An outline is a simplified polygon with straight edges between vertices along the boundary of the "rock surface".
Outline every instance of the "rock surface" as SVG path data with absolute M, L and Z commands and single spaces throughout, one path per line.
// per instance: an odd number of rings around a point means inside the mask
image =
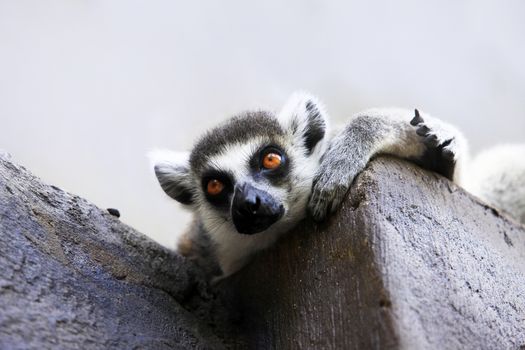
M 163 349 L 220 348 L 222 343 L 209 329 L 181 306 L 178 300 L 184 300 L 194 289 L 198 277 L 190 264 L 122 223 L 117 218 L 76 196 L 67 193 L 56 187 L 45 185 L 23 168 L 9 161 L 6 156 L 0 158 L 0 349 Z
M 22 167 L 0 154 L 0 332 L 0 349 L 79 349 L 121 348 L 174 349 L 257 348 L 261 349 L 462 348 L 518 348 L 525 344 L 525 229 L 441 177 L 405 162 L 391 158 L 377 158 L 357 179 L 342 209 L 325 224 L 319 225 L 306 221 L 271 249 L 260 254 L 241 272 L 212 289 L 204 286 L 198 271 L 188 262 L 123 224 L 115 217 L 78 197 L 42 183 Z
M 500 349 L 519 348 L 525 344 L 525 229 L 479 201 L 442 177 L 400 160 L 389 158 L 379 158 L 370 164 L 354 184 L 342 209 L 322 226 L 307 221 L 269 251 L 262 254 L 223 287 L 228 291 L 227 298 L 235 301 L 243 317 L 238 335 L 249 348 L 270 349 Z

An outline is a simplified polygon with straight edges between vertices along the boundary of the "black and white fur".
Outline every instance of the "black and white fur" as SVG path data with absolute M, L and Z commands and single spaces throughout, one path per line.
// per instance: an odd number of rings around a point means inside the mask
M 278 115 L 265 111 L 249 112 L 238 115 L 206 133 L 195 145 L 191 153 L 179 153 L 167 151 L 155 151 L 151 155 L 157 177 L 166 193 L 193 211 L 195 218 L 191 228 L 179 241 L 178 250 L 183 254 L 200 260 L 204 256 L 213 256 L 217 261 L 223 276 L 228 276 L 242 267 L 253 253 L 270 245 L 283 233 L 287 232 L 305 216 L 313 179 L 318 169 L 320 159 L 325 150 L 328 121 L 322 106 L 315 98 L 305 95 L 294 95 Z M 232 219 L 231 205 L 226 208 L 219 208 L 208 200 L 202 184 L 202 177 L 211 171 L 229 174 L 233 188 L 228 202 L 232 203 L 235 190 L 247 184 L 269 194 L 283 206 L 284 213 L 280 219 L 265 230 L 254 234 L 239 234 Z M 286 156 L 287 168 L 278 178 L 273 178 L 254 169 L 253 162 L 259 151 L 268 146 L 278 146 Z
M 321 220 L 338 208 L 353 181 L 375 154 L 389 154 L 409 159 L 460 184 L 468 153 L 465 139 L 457 129 L 450 125 L 423 113 L 400 109 L 371 109 L 355 115 L 345 127 L 330 133 L 326 112 L 318 100 L 309 94 L 299 93 L 292 96 L 283 109 L 277 114 L 263 111 L 249 112 L 237 116 L 206 133 L 195 145 L 191 153 L 179 153 L 168 151 L 155 151 L 151 156 L 157 178 L 165 192 L 194 212 L 194 220 L 188 231 L 179 239 L 178 250 L 181 254 L 194 258 L 219 278 L 227 277 L 241 268 L 253 253 L 269 246 L 282 234 L 288 231 L 309 213 L 316 220 Z M 279 218 L 269 226 L 244 234 L 239 231 L 237 203 L 256 191 L 258 203 L 267 201 L 275 208 L 279 206 Z M 269 146 L 276 147 L 283 152 L 286 163 L 277 173 L 262 171 L 258 164 L 260 151 Z M 204 179 L 211 174 L 226 177 L 230 187 L 220 203 L 210 200 L 204 189 Z M 521 194 L 516 215 L 523 218 L 525 200 Z M 217 269 L 209 268 L 211 262 L 217 262 Z M 519 180 L 525 182 L 525 170 Z

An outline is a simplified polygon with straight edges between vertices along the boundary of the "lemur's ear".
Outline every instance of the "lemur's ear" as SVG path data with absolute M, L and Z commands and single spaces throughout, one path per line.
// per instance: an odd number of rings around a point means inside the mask
M 305 93 L 294 93 L 289 99 L 278 115 L 278 117 L 284 128 L 290 132 L 296 141 L 302 144 L 309 155 L 313 152 L 316 146 L 320 145 L 328 131 L 328 119 L 323 106 L 316 98 L 309 94 Z
M 194 200 L 194 189 L 191 177 L 189 163 L 189 152 L 176 152 L 165 150 L 156 150 L 149 153 L 148 156 L 154 169 L 157 178 L 163 190 L 172 198 L 185 205 L 191 205 Z

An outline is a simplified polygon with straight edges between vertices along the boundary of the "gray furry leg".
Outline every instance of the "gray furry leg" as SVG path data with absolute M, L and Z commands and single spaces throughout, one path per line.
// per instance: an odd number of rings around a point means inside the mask
M 363 170 L 372 156 L 379 152 L 388 153 L 397 153 L 397 148 L 401 154 L 406 151 L 403 146 L 406 142 L 403 135 L 408 132 L 415 134 L 408 123 L 408 117 L 403 124 L 400 120 L 388 117 L 376 109 L 368 113 L 360 115 L 351 121 L 349 125 L 332 140 L 327 151 L 323 155 L 319 169 L 314 179 L 311 197 L 308 208 L 310 214 L 316 221 L 321 221 L 330 213 L 338 209 L 355 177 Z M 420 150 L 416 148 L 415 153 L 419 154 Z
M 310 214 L 316 221 L 321 221 L 330 213 L 338 209 L 354 179 L 365 167 L 369 160 L 376 154 L 388 154 L 411 160 L 430 170 L 436 171 L 459 183 L 462 164 L 467 152 L 466 140 L 459 131 L 450 125 L 427 115 L 417 112 L 415 117 L 413 111 L 400 109 L 373 109 L 364 112 L 355 117 L 344 130 L 339 133 L 331 142 L 328 149 L 323 156 L 319 169 L 314 179 L 312 191 L 308 208 Z

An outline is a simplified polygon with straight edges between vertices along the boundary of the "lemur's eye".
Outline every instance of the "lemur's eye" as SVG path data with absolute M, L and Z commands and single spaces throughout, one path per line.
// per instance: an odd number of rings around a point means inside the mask
M 222 182 L 216 179 L 212 179 L 208 181 L 207 185 L 207 189 L 206 189 L 208 194 L 214 196 L 220 194 L 223 190 L 225 186 Z
M 265 154 L 262 160 L 262 164 L 265 169 L 267 169 L 272 170 L 277 168 L 281 165 L 282 161 L 282 156 L 278 153 L 272 151 L 266 154 Z

